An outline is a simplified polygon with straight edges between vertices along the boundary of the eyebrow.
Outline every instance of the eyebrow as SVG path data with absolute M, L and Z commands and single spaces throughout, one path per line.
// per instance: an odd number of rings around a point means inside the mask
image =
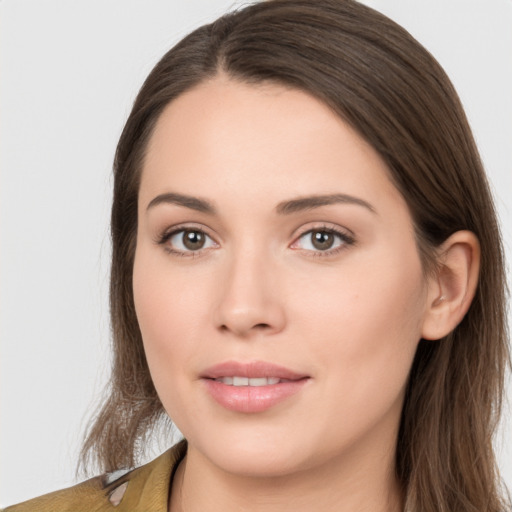
M 334 204 L 349 204 L 361 206 L 367 209 L 371 212 L 376 213 L 375 208 L 368 202 L 360 198 L 345 194 L 338 193 L 336 194 L 307 196 L 281 202 L 276 207 L 276 213 L 283 215 L 287 215 Z M 147 207 L 148 210 L 160 204 L 173 204 L 191 209 L 211 215 L 216 215 L 216 209 L 210 201 L 196 197 L 177 193 L 166 193 L 157 196 L 151 200 Z
M 279 203 L 276 208 L 277 213 L 285 215 L 317 208 L 323 206 L 335 204 L 349 204 L 361 206 L 375 214 L 377 213 L 374 207 L 366 201 L 360 198 L 345 194 L 337 193 L 338 194 L 322 195 L 318 195 L 303 197 Z
M 175 193 L 166 193 L 157 196 L 151 200 L 147 207 L 147 210 L 161 204 L 174 204 L 198 211 L 204 213 L 215 215 L 216 211 L 213 205 L 209 201 L 192 196 Z

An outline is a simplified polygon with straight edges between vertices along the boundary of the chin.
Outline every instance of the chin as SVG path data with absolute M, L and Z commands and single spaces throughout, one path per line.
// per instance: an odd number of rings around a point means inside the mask
M 243 452 L 233 448 L 217 450 L 212 448 L 209 453 L 204 455 L 209 456 L 212 463 L 226 472 L 244 477 L 274 478 L 291 474 L 304 469 L 302 461 L 297 456 L 297 451 L 290 453 L 279 450 L 270 450 L 266 446 L 264 450 L 259 447 L 246 446 Z
M 315 463 L 313 459 L 318 452 L 307 440 L 290 435 L 290 430 L 283 435 L 278 432 L 270 432 L 266 431 L 251 434 L 239 428 L 237 433 L 229 432 L 219 435 L 219 432 L 205 440 L 193 439 L 189 440 L 189 448 L 193 446 L 214 465 L 228 473 L 246 477 L 259 477 L 264 478 L 285 476 L 306 469 Z

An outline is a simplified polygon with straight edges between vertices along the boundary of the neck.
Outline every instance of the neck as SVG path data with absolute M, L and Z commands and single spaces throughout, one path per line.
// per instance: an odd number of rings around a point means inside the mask
M 257 512 L 299 512 L 315 510 L 326 512 L 352 512 L 356 510 L 362 512 L 399 512 L 402 508 L 402 494 L 394 470 L 395 466 L 394 451 L 389 449 L 387 453 L 368 450 L 364 454 L 355 449 L 352 454 L 343 454 L 343 460 L 330 459 L 328 463 L 282 476 L 260 477 L 234 475 L 225 471 L 218 467 L 189 445 L 189 452 L 176 471 L 171 495 L 170 512 L 197 512 L 207 510 L 211 512 L 228 512 L 232 511 Z

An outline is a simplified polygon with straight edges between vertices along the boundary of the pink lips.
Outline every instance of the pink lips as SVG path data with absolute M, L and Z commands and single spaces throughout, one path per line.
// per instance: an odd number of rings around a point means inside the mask
M 300 391 L 305 384 L 309 380 L 309 376 L 297 373 L 283 367 L 262 361 L 256 361 L 248 363 L 241 363 L 233 361 L 228 361 L 207 369 L 201 374 L 201 378 L 205 385 L 207 391 L 217 403 L 229 410 L 238 412 L 249 413 L 262 412 L 285 400 Z M 245 385 L 237 386 L 224 383 L 222 379 L 229 381 L 236 377 L 251 379 L 260 379 L 269 378 L 272 382 L 265 385 Z M 279 383 L 274 383 L 275 379 L 279 379 Z

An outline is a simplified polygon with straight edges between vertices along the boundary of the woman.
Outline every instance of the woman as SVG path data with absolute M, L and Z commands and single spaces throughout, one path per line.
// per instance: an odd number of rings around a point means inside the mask
M 111 285 L 114 361 L 111 394 L 90 431 L 83 454 L 97 459 L 108 475 L 19 506 L 13 510 L 168 510 L 450 510 L 506 510 L 499 491 L 491 438 L 500 403 L 507 354 L 503 263 L 498 227 L 482 167 L 458 98 L 441 68 L 404 30 L 377 13 L 352 1 L 306 1 L 276 0 L 248 7 L 195 31 L 171 50 L 153 70 L 139 94 L 117 148 L 112 216 L 113 255 Z M 110 473 L 135 464 L 137 451 L 151 427 L 168 413 L 187 439 L 152 463 L 127 473 Z

